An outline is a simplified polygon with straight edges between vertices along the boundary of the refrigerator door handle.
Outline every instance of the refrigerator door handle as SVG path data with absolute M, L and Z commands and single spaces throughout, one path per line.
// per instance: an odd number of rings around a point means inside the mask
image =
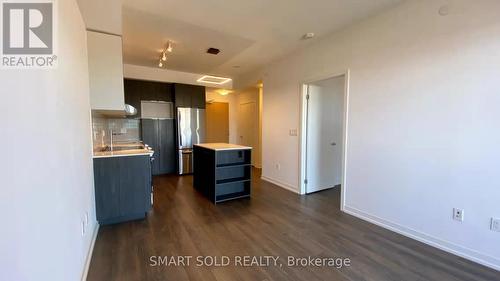
M 181 125 L 180 127 L 181 121 L 181 113 L 178 109 L 178 115 L 177 113 L 178 121 L 177 119 L 178 123 L 177 130 L 178 130 L 178 134 L 179 148 L 182 148 L 182 138 Z

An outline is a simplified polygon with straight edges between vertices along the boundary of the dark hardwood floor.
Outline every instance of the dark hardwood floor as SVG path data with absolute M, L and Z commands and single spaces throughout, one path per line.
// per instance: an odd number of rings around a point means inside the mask
M 155 178 L 155 207 L 146 220 L 101 227 L 95 245 L 87 280 L 176 280 L 384 280 L 440 280 L 468 280 L 487 281 L 500 280 L 500 272 L 487 268 L 368 223 L 341 212 L 339 208 L 340 193 L 338 188 L 304 196 L 300 196 L 261 180 L 259 173 L 255 171 L 251 198 L 214 205 L 192 189 L 192 176 L 161 176 Z M 197 266 L 195 258 L 199 256 L 240 256 L 244 255 L 259 256 L 279 256 L 283 266 L 253 267 L 228 266 L 224 267 Z M 352 265 L 339 269 L 328 267 L 287 267 L 287 256 L 304 257 L 348 257 Z M 194 256 L 190 266 L 152 266 L 151 256 L 175 256 L 179 255 Z

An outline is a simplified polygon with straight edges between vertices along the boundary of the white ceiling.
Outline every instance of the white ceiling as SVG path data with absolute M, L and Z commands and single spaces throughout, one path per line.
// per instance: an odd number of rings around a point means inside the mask
M 233 77 L 255 69 L 307 45 L 326 35 L 397 4 L 402 0 L 242 0 L 123 0 L 123 27 L 124 63 L 148 66 L 157 66 L 160 52 L 167 40 L 174 41 L 174 50 L 167 62 L 168 69 Z M 210 47 L 220 48 L 221 53 L 215 56 L 204 53 Z M 311 40 L 301 40 L 302 35 L 308 32 L 313 32 L 317 35 Z

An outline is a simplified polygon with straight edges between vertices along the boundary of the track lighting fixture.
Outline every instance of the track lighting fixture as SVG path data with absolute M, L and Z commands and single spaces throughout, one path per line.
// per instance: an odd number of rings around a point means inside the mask
M 161 52 L 159 61 L 158 65 L 161 69 L 164 65 L 164 62 L 167 61 L 167 52 L 170 53 L 173 51 L 173 47 L 171 41 L 167 41 L 167 43 L 165 47 Z

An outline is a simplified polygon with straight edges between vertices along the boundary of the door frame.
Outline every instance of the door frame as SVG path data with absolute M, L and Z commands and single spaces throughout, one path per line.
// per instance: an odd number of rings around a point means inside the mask
M 342 143 L 343 141 L 342 154 L 341 190 L 340 208 L 343 211 L 345 207 L 345 203 L 347 187 L 346 180 L 346 172 L 347 162 L 346 160 L 348 137 L 349 95 L 350 70 L 348 69 L 340 73 L 337 73 L 321 75 L 305 80 L 300 83 L 300 98 L 301 102 L 300 109 L 300 116 L 301 120 L 300 124 L 299 157 L 299 166 L 300 170 L 299 177 L 300 194 L 306 194 L 307 190 L 307 187 L 305 183 L 306 173 L 306 162 L 307 140 L 307 100 L 306 98 L 308 90 L 308 85 L 314 82 L 322 80 L 344 76 L 344 100 L 343 111 L 344 113 Z

